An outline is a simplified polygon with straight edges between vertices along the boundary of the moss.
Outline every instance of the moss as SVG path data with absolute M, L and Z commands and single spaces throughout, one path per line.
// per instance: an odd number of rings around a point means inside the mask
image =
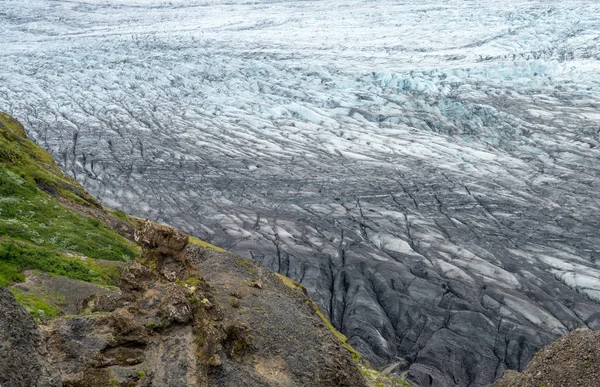
M 242 266 L 247 266 L 251 265 L 251 261 L 252 262 L 249 258 L 244 258 L 242 259 L 238 259 L 235 261 L 237 265 L 241 267 Z
M 140 371 L 138 374 L 138 378 L 141 379 L 145 378 L 146 377 L 146 373 L 144 371 Z
M 189 240 L 190 244 L 199 246 L 210 249 L 214 251 L 221 252 L 227 252 L 227 250 L 221 248 L 213 245 L 207 242 L 201 240 L 197 238 L 189 236 Z
M 305 293 L 305 289 L 301 284 L 286 276 L 282 275 L 278 273 L 274 273 L 285 285 L 292 289 L 297 290 L 303 293 Z
M 143 265 L 149 268 L 153 271 L 157 271 L 158 269 L 158 265 L 155 259 L 139 258 L 138 257 L 138 262 Z
M 591 367 L 591 362 L 589 360 L 585 360 L 583 363 L 584 368 L 588 368 Z
M 365 365 L 360 366 L 361 373 L 369 383 L 371 385 L 377 387 L 410 387 L 410 383 L 402 378 L 398 378 L 392 375 L 387 374 L 383 374 L 376 370 Z
M 177 284 L 191 290 L 191 291 L 195 291 L 198 287 L 203 281 L 203 279 L 194 276 L 190 276 L 182 280 L 178 279 L 176 280 L 176 284 Z
M 38 318 L 49 317 L 54 317 L 60 313 L 60 309 L 54 305 L 47 299 L 43 299 L 34 295 L 28 294 L 20 290 L 21 289 L 12 288 L 10 289 L 18 303 L 29 310 L 31 315 Z
M 184 283 L 190 286 L 196 287 L 202 283 L 202 279 L 194 276 L 190 276 L 184 280 Z
M 317 316 L 322 320 L 325 325 L 351 354 L 352 358 L 355 362 L 359 363 L 361 372 L 367 379 L 372 386 L 379 387 L 395 387 L 399 386 L 406 387 L 410 387 L 410 385 L 406 380 L 389 375 L 382 375 L 380 372 L 369 367 L 367 362 L 362 357 L 348 342 L 348 338 L 334 327 L 320 310 L 317 304 L 311 300 L 307 299 L 304 302 L 312 308 Z M 299 283 L 290 278 L 278 273 L 274 273 L 287 287 L 306 295 L 306 289 Z
M 346 349 L 350 352 L 353 359 L 358 362 L 364 362 L 361 356 L 348 342 L 348 338 L 334 327 L 320 310 L 317 305 L 317 304 L 311 301 L 310 303 L 315 312 L 316 315 L 319 316 L 332 333 L 333 333 Z

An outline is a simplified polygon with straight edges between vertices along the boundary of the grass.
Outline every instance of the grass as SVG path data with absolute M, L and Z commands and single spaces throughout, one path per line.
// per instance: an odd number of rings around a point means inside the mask
M 32 316 L 39 318 L 46 317 L 53 317 L 59 314 L 60 310 L 52 304 L 49 300 L 45 300 L 41 298 L 21 291 L 21 290 L 12 287 L 11 291 L 15 297 L 16 301 L 22 306 L 29 309 Z
M 51 155 L 28 139 L 25 131 L 22 125 L 7 114 L 0 112 L 0 163 L 11 165 L 17 167 L 19 171 L 33 180 L 44 189 L 74 202 L 89 206 L 100 206 L 99 202 L 85 191 L 75 180 L 68 176 L 64 175 L 53 159 Z
M 20 282 L 24 280 L 23 271 L 29 269 L 37 269 L 48 273 L 55 274 L 74 279 L 101 284 L 115 283 L 119 276 L 119 268 L 115 265 L 88 259 L 64 256 L 56 249 L 28 244 L 11 240 L 5 240 L 0 243 L 0 286 L 8 286 L 15 282 Z
M 136 248 L 134 243 L 127 240 L 98 220 L 78 214 L 63 207 L 60 202 L 37 188 L 34 181 L 17 167 L 11 166 L 4 166 L 0 172 L 0 236 L 9 237 L 26 241 L 42 246 L 54 247 L 77 252 L 93 258 L 121 261 L 126 261 L 136 257 Z
M 129 221 L 130 219 L 129 215 L 128 215 L 124 212 L 120 210 L 114 210 L 113 213 L 114 216 L 123 220 Z
M 63 206 L 63 202 L 75 203 L 80 206 L 101 209 L 100 203 L 86 192 L 75 180 L 63 174 L 50 155 L 28 139 L 22 125 L 4 113 L 0 113 L 0 285 L 6 286 L 23 280 L 22 270 L 35 269 L 80 280 L 105 284 L 112 283 L 119 275 L 117 266 L 67 256 L 64 250 L 82 254 L 91 258 L 114 261 L 129 261 L 137 255 L 138 247 L 111 229 L 99 219 L 86 216 Z
M 0 236 L 27 241 L 42 246 L 53 247 L 78 252 L 89 257 L 110 260 L 126 261 L 135 257 L 137 248 L 134 243 L 127 240 L 115 232 L 99 220 L 76 213 L 64 207 L 59 200 L 68 201 L 89 207 L 101 208 L 100 203 L 90 195 L 73 179 L 63 173 L 54 161 L 51 155 L 28 139 L 22 125 L 7 115 L 0 112 Z
M 129 261 L 137 255 L 138 247 L 111 229 L 101 220 L 78 213 L 79 209 L 86 212 L 103 211 L 100 203 L 90 195 L 73 179 L 63 173 L 48 153 L 28 139 L 23 126 L 4 113 L 0 113 L 0 286 L 9 287 L 20 304 L 29 309 L 34 317 L 52 317 L 62 312 L 57 303 L 49 294 L 26 292 L 10 285 L 24 281 L 23 271 L 32 269 L 69 278 L 105 285 L 117 283 L 120 273 L 119 266 L 106 261 Z M 78 208 L 77 212 L 69 208 Z M 74 256 L 78 254 L 86 257 Z

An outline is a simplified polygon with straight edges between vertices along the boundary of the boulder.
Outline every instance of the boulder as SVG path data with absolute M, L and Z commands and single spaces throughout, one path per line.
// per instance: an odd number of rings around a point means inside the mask
M 140 222 L 135 232 L 135 241 L 140 244 L 143 248 L 150 249 L 156 249 L 165 254 L 181 253 L 190 241 L 187 235 L 171 227 L 146 220 L 147 221 Z

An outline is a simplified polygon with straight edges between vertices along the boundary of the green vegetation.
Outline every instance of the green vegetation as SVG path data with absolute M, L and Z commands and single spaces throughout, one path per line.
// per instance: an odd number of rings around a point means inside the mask
M 153 329 L 156 325 L 153 321 L 149 321 L 146 325 L 148 328 Z
M 24 280 L 22 270 L 35 269 L 76 279 L 105 284 L 113 282 L 119 276 L 118 267 L 96 261 L 71 256 L 63 250 L 79 253 L 88 257 L 114 261 L 128 261 L 137 255 L 138 247 L 115 232 L 98 219 L 87 216 L 80 212 L 92 213 L 102 210 L 99 202 L 91 196 L 73 179 L 63 174 L 50 155 L 28 139 L 22 125 L 4 113 L 0 113 L 0 285 L 6 286 Z
M 52 198 L 37 188 L 35 182 L 30 176 L 24 175 L 20 168 L 11 167 L 3 167 L 0 171 L 0 236 L 10 237 L 34 243 L 41 246 L 54 247 L 77 252 L 93 258 L 122 261 L 130 260 L 136 256 L 136 248 L 133 242 L 128 241 L 103 224 L 97 219 L 87 217 L 68 210 L 60 204 L 58 200 Z
M 144 371 L 140 371 L 138 374 L 139 379 L 142 379 L 146 377 L 146 373 Z
M 177 279 L 176 282 L 177 284 L 185 287 L 194 290 L 202 283 L 203 279 L 194 276 L 190 276 L 182 280 Z
M 405 380 L 388 374 L 384 374 L 367 366 L 361 366 L 360 369 L 361 374 L 367 379 L 372 386 L 379 387 L 394 387 L 398 386 L 405 387 L 410 387 L 410 384 Z
M 190 244 L 199 246 L 213 250 L 219 252 L 227 252 L 227 250 L 221 248 L 201 240 L 197 238 L 189 236 L 189 240 Z
M 316 303 L 310 300 L 310 304 L 315 311 L 315 314 L 320 317 L 328 328 L 338 339 L 346 349 L 350 352 L 353 359 L 358 362 L 364 362 L 361 356 L 348 342 L 348 338 L 343 334 L 336 329 L 329 321 L 325 315 L 321 312 Z
M 584 368 L 588 368 L 591 367 L 591 362 L 589 360 L 585 360 L 583 364 Z
M 120 210 L 116 210 L 112 212 L 114 216 L 123 220 L 129 221 L 130 219 L 129 215 L 128 215 L 124 212 Z
M 46 317 L 54 317 L 59 313 L 59 309 L 52 305 L 49 300 L 45 300 L 36 296 L 22 292 L 21 290 L 14 288 L 10 289 L 18 303 L 24 307 L 29 309 L 31 314 L 35 317 L 39 318 Z
M 238 259 L 235 261 L 238 266 L 249 266 L 251 264 L 251 260 L 248 258 L 244 258 L 242 259 Z
M 252 261 L 248 258 L 244 258 L 242 259 L 238 259 L 235 261 L 238 266 L 241 267 L 246 267 L 249 273 L 254 274 L 255 274 L 255 270 L 252 267 Z
M 301 284 L 286 276 L 282 275 L 278 273 L 274 273 L 285 285 L 292 289 L 297 290 L 303 293 L 304 293 L 304 288 Z
M 0 286 L 8 286 L 14 282 L 20 282 L 24 280 L 23 271 L 29 269 L 36 269 L 74 279 L 103 284 L 115 283 L 119 276 L 119 269 L 116 265 L 77 257 L 70 257 L 62 255 L 55 249 L 28 244 L 11 240 L 5 240 L 0 243 Z
M 202 283 L 202 279 L 194 276 L 191 276 L 184 279 L 184 283 L 190 286 L 196 287 Z
M 85 191 L 75 180 L 63 174 L 54 161 L 51 155 L 29 140 L 22 125 L 8 115 L 0 112 L 0 164 L 10 165 L 17 169 L 19 175 L 25 176 L 33 181 L 42 189 L 47 192 L 85 206 L 96 207 L 100 206 L 99 202 Z

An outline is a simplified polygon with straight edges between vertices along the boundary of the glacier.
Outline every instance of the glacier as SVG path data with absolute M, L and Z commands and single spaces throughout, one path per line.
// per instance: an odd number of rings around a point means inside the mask
M 23 122 L 32 138 L 51 152 L 63 168 L 106 204 L 138 216 L 169 223 L 210 242 L 249 257 L 301 282 L 336 327 L 347 335 L 351 344 L 376 366 L 393 366 L 393 371 L 422 386 L 482 386 L 500 377 L 506 369 L 522 369 L 539 348 L 576 327 L 600 328 L 600 15 L 597 1 L 385 0 L 307 1 L 247 0 L 3 0 L 0 9 L 0 108 Z

